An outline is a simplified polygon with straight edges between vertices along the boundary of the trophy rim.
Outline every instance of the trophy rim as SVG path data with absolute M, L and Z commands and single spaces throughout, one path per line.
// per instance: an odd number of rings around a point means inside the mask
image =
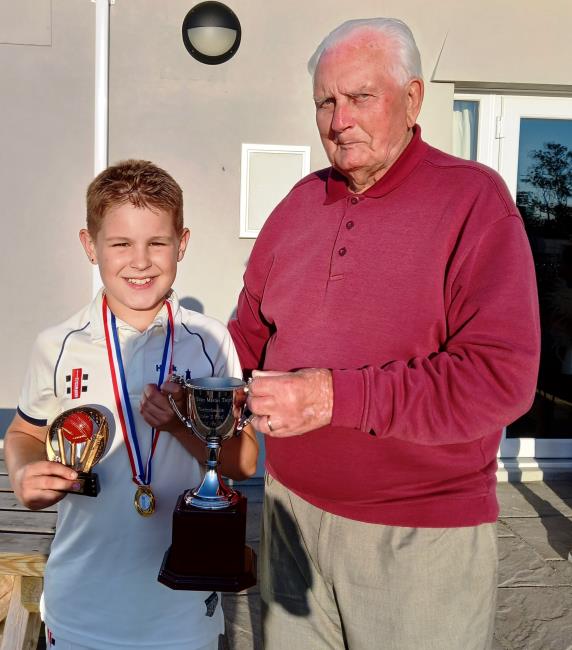
M 191 379 L 185 382 L 186 387 L 194 389 L 203 390 L 233 391 L 245 387 L 246 383 L 242 379 L 231 377 L 202 377 L 204 378 Z

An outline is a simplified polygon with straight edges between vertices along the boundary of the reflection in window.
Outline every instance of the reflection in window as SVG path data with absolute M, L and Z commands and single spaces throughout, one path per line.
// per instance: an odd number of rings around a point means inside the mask
M 521 120 L 518 167 L 517 204 L 527 223 L 527 228 L 532 234 L 545 238 L 570 239 L 572 235 L 571 197 L 572 193 L 572 120 L 540 119 L 526 118 Z
M 471 160 L 476 160 L 477 154 L 478 120 L 479 102 L 477 101 L 454 100 L 453 123 L 453 154 L 460 157 Z
M 523 217 L 533 253 L 538 285 L 541 321 L 541 361 L 536 396 L 532 410 L 508 428 L 508 436 L 531 435 L 536 437 L 567 438 L 572 437 L 572 120 L 522 118 L 520 128 L 517 193 L 517 205 Z

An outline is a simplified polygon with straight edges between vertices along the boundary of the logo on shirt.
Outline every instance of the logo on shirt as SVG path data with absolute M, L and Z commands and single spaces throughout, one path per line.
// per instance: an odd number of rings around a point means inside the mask
M 55 638 L 53 636 L 52 632 L 46 626 L 46 639 L 48 643 L 49 646 L 55 646 L 56 644 Z
M 206 616 L 211 617 L 213 616 L 217 606 L 219 598 L 217 592 L 213 592 L 205 601 L 206 607 Z
M 186 369 L 184 374 L 184 378 L 187 382 L 191 380 L 192 376 L 191 370 L 190 369 Z M 173 365 L 172 369 L 174 374 L 178 374 L 178 370 L 177 366 Z M 160 372 L 161 367 L 160 364 L 156 364 L 156 372 Z
M 83 393 L 87 392 L 87 384 L 88 374 L 83 372 L 82 368 L 74 368 L 71 374 L 66 375 L 66 394 L 71 395 L 71 399 L 78 399 L 81 395 Z

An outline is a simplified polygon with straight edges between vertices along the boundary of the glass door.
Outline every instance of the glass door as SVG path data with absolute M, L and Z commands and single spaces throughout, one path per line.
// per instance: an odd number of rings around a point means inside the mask
M 528 413 L 508 427 L 501 451 L 503 456 L 533 457 L 537 459 L 572 458 L 572 98 L 503 96 L 499 140 L 499 171 L 509 187 L 523 217 L 533 253 L 537 277 L 541 315 L 542 341 L 540 371 L 534 404 Z

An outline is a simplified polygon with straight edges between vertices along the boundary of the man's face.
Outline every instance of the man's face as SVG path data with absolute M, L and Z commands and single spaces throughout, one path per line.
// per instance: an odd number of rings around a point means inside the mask
M 314 76 L 314 98 L 316 106 L 316 119 L 323 146 L 332 165 L 347 178 L 351 189 L 357 192 L 363 191 L 375 183 L 395 161 L 411 139 L 411 128 L 415 123 L 420 108 L 423 91 L 423 86 L 420 80 L 409 81 L 404 85 L 396 80 L 390 68 L 395 59 L 391 46 L 366 32 L 339 44 L 324 53 L 320 59 Z

